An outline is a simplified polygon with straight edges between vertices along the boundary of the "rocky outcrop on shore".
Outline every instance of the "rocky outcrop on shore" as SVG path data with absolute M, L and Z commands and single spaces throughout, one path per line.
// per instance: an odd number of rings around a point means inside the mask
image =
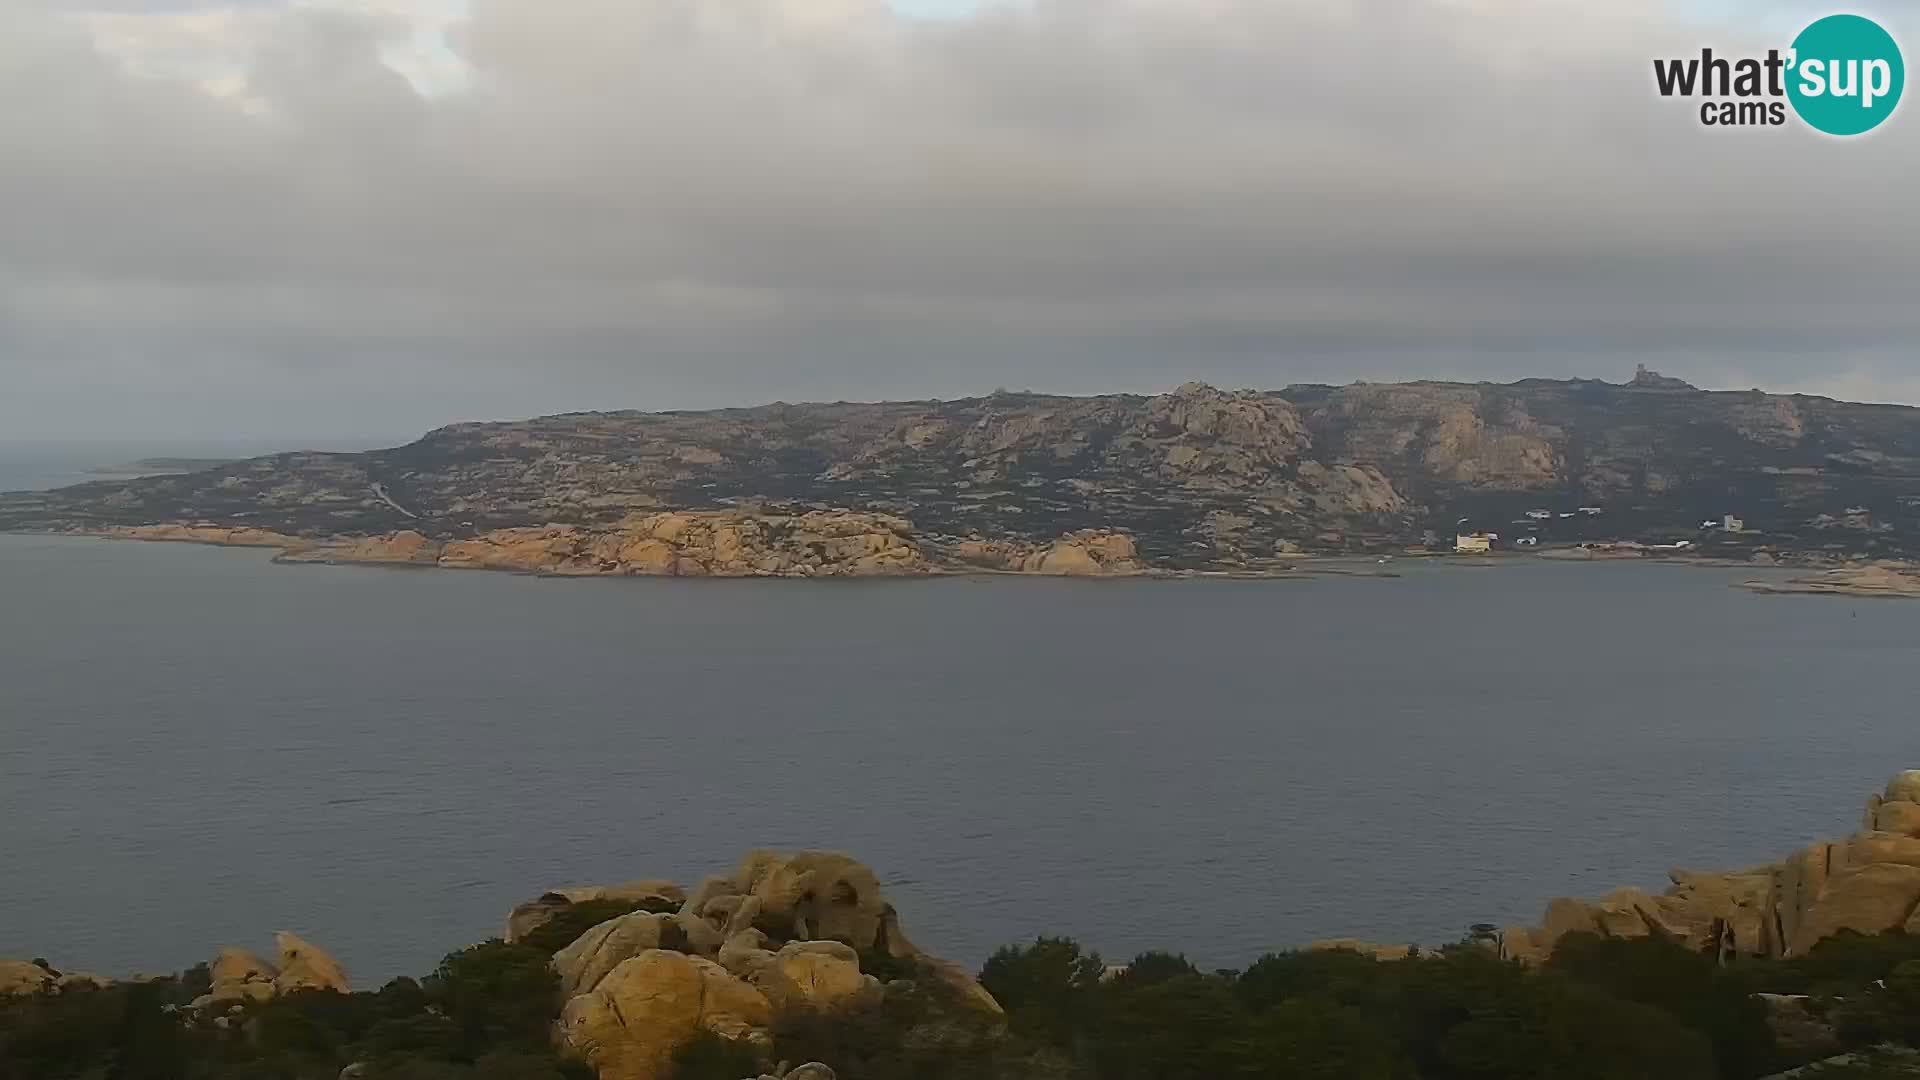
M 1920 769 L 1895 775 L 1883 792 L 1870 797 L 1861 830 L 1846 840 L 1813 844 L 1778 863 L 1727 873 L 1672 872 L 1672 887 L 1656 897 L 1634 888 L 1621 889 L 1598 900 L 1557 899 L 1550 903 L 1540 926 L 1508 928 L 1499 935 L 1502 955 L 1529 963 L 1543 962 L 1562 938 L 1577 931 L 1615 938 L 1640 938 L 1658 933 L 1696 950 L 1712 950 L 1724 958 L 1742 955 L 1778 958 L 1803 955 L 1821 940 L 1843 931 L 1873 934 L 1895 929 L 1920 934 Z
M 862 965 L 883 962 L 941 990 L 953 1009 L 989 1026 L 1002 1023 L 1002 1009 L 963 967 L 922 952 L 907 939 L 871 868 L 837 852 L 751 852 L 728 874 L 708 877 L 689 893 L 658 881 L 631 888 L 553 890 L 512 910 L 508 935 L 521 940 L 579 904 L 623 896 L 645 899 L 684 896 L 677 912 L 635 910 L 593 925 L 552 958 L 566 1002 L 555 1034 L 570 1053 L 594 1068 L 601 1080 L 664 1080 L 676 1048 L 703 1032 L 756 1050 L 765 1049 L 776 1017 L 796 1010 L 837 1011 L 882 1003 L 893 989 Z
M 236 947 L 221 948 L 210 966 L 211 989 L 191 1003 L 194 1009 L 220 1010 L 300 991 L 351 992 L 351 985 L 343 969 L 330 954 L 287 930 L 275 934 L 278 964 L 270 964 L 251 951 Z
M 1046 545 L 1009 541 L 968 540 L 957 543 L 951 549 L 952 558 L 967 566 L 1005 572 L 1068 576 L 1130 575 L 1144 572 L 1134 540 L 1127 535 L 1106 530 L 1079 530 Z
M 80 972 L 63 972 L 48 965 L 43 961 L 0 961 L 0 1000 L 50 992 L 61 993 L 102 988 L 111 985 L 111 980 L 95 974 Z
M 561 525 L 495 530 L 464 540 L 436 541 L 410 528 L 376 536 L 305 539 L 251 529 L 229 529 L 209 525 L 112 528 L 92 533 L 111 538 L 279 548 L 278 562 L 293 564 L 353 564 L 503 571 L 564 577 L 643 576 L 732 578 L 913 576 L 987 571 L 1059 576 L 1127 576 L 1145 572 L 1132 537 L 1112 530 L 1081 529 L 1047 544 L 977 540 L 937 543 L 920 537 L 909 520 L 885 514 L 815 510 L 794 513 L 684 512 L 635 515 L 608 529 Z
M 117 526 L 82 531 L 89 535 L 156 542 L 175 542 L 237 547 L 295 549 L 310 543 L 297 537 L 269 530 L 249 527 L 229 527 L 207 524 L 156 524 L 136 526 Z
M 929 573 L 933 569 L 906 520 L 885 515 L 830 511 L 790 514 L 754 514 L 734 512 L 696 512 L 635 515 L 608 529 L 561 525 L 495 530 L 472 538 L 438 543 L 411 529 L 372 538 L 352 538 L 292 545 L 279 557 L 282 562 L 416 565 L 568 576 L 783 577 L 871 576 Z
M 1879 563 L 1862 566 L 1844 567 L 1813 575 L 1797 577 L 1784 582 L 1752 581 L 1744 583 L 1745 588 L 1759 593 L 1843 596 L 1861 598 L 1920 598 L 1920 566 L 1901 563 Z

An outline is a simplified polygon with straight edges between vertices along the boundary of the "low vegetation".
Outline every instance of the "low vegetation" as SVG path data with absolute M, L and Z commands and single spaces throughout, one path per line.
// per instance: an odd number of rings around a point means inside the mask
M 905 969 L 888 970 L 886 993 L 853 1012 L 784 1014 L 775 1025 L 773 1061 L 824 1061 L 846 1080 L 1755 1080 L 1815 1062 L 1802 1077 L 1875 1080 L 1920 1075 L 1909 1047 L 1920 1045 L 1920 937 L 1839 935 L 1796 960 L 1720 964 L 1661 939 L 1620 941 L 1573 934 L 1541 969 L 1522 968 L 1471 942 L 1397 962 L 1341 951 L 1270 954 L 1239 970 L 1202 971 L 1179 954 L 1145 953 L 1118 972 L 1069 938 L 1043 938 L 996 952 L 979 975 L 1008 1013 L 1004 1031 L 953 1002 L 950 989 Z M 493 941 L 449 955 L 432 974 L 349 995 L 301 992 L 215 1017 L 195 1015 L 186 1004 L 208 987 L 204 967 L 165 979 L 16 999 L 0 1005 L 0 1080 L 335 1080 L 349 1064 L 366 1080 L 584 1080 L 590 1073 L 555 1056 L 549 1030 L 561 1003 L 548 959 L 567 927 L 518 945 Z M 721 1039 L 684 1045 L 673 1064 L 677 1080 L 742 1080 L 773 1064 Z

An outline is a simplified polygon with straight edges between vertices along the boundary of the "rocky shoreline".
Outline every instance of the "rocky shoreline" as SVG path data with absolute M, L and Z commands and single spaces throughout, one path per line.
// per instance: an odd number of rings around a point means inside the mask
M 170 524 L 71 530 L 65 535 L 276 550 L 279 563 L 421 567 L 460 570 L 490 570 L 560 577 L 826 578 L 831 577 L 905 577 L 963 573 L 996 573 L 1072 577 L 1124 577 L 1148 575 L 1129 536 L 1108 530 L 1078 530 L 1046 544 L 969 539 L 931 540 L 916 535 L 910 522 L 897 517 L 848 511 L 812 511 L 781 515 L 693 511 L 635 515 L 607 528 L 558 525 L 494 530 L 463 540 L 436 541 L 412 529 L 368 537 L 303 538 L 260 529 L 201 524 Z
M 461 995 L 488 994 L 496 1011 L 520 998 L 522 1044 L 551 1046 L 558 1074 L 529 1056 L 513 1059 L 531 1071 L 456 1075 L 581 1076 L 604 1080 L 754 1079 L 831 1080 L 862 1052 L 846 1038 L 896 1040 L 933 1062 L 953 1054 L 998 1061 L 1032 1032 L 1032 973 L 1011 965 L 1038 964 L 1071 980 L 1140 986 L 1200 973 L 1171 953 L 1145 954 L 1129 965 L 1107 966 L 1062 938 L 1000 951 L 979 977 L 912 944 L 872 868 L 839 853 L 759 851 L 688 890 L 667 879 L 554 888 L 512 908 L 499 939 L 450 956 L 425 986 L 398 979 L 375 995 L 355 994 L 345 971 L 328 952 L 287 931 L 276 934 L 273 962 L 243 948 L 223 948 L 164 1012 L 179 1038 L 238 1049 L 275 1036 L 262 1026 L 279 1005 L 338 1023 L 350 1006 L 405 1011 L 412 1027 L 445 1025 L 464 1007 Z M 1920 770 L 1899 773 L 1868 801 L 1861 830 L 1848 839 L 1813 845 L 1776 864 L 1726 873 L 1673 872 L 1673 887 L 1660 897 L 1625 888 L 1596 901 L 1555 899 L 1541 925 L 1474 934 L 1440 950 L 1338 938 L 1262 960 L 1237 979 L 1253 979 L 1264 963 L 1359 975 L 1349 962 L 1391 968 L 1495 962 L 1523 972 L 1571 963 L 1569 956 L 1631 958 L 1637 942 L 1734 971 L 1762 962 L 1788 965 L 1783 981 L 1748 992 L 1782 1044 L 1805 1057 L 1848 1049 L 1826 1003 L 1763 988 L 1794 985 L 1791 966 L 1838 937 L 1863 943 L 1880 934 L 1897 960 L 1920 935 Z M 193 980 L 116 980 L 59 971 L 44 961 L 0 961 L 0 1076 L 5 1076 L 9 1007 L 54 1009 L 133 986 L 167 990 Z M 342 1067 L 338 1080 L 381 1080 L 394 1059 L 375 1056 Z M 1000 1076 L 1063 1076 L 1043 1051 Z M 782 1059 L 788 1049 L 824 1047 L 841 1061 Z M 410 1047 L 418 1032 L 354 1044 Z M 839 1033 L 821 1043 L 821 1023 Z M 1015 996 L 1004 1005 L 991 986 Z
M 1744 584 L 1745 588 L 1762 594 L 1839 596 L 1862 598 L 1920 598 L 1920 567 L 1901 563 L 1878 563 L 1865 566 L 1836 568 L 1817 575 L 1797 577 L 1784 582 L 1751 581 Z
M 1599 552 L 1581 546 L 1473 556 L 1415 548 L 1388 556 L 1295 553 L 1256 568 L 1175 569 L 1153 565 L 1140 555 L 1133 537 L 1119 530 L 1083 529 L 1046 543 L 921 536 L 906 519 L 849 511 L 750 514 L 703 510 L 637 515 L 605 529 L 560 525 L 495 530 L 463 540 L 435 540 L 411 529 L 373 536 L 302 537 L 253 527 L 230 527 L 206 522 L 13 531 L 16 535 L 60 536 L 272 550 L 275 563 L 495 571 L 559 578 L 662 577 L 734 579 L 905 578 L 966 575 L 1031 577 L 1276 580 L 1328 577 L 1396 578 L 1399 562 L 1494 567 L 1532 561 L 1652 562 L 1693 567 L 1830 567 L 1820 574 L 1784 582 L 1748 581 L 1737 585 L 1762 593 L 1850 596 L 1920 596 L 1920 567 L 1896 562 L 1836 566 L 1825 553 L 1768 552 L 1749 560 L 1641 549 Z

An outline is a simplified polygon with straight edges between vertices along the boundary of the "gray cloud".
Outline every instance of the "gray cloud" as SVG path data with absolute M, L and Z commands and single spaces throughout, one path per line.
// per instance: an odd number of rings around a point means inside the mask
M 764 400 L 964 394 L 1004 385 L 1071 391 L 1152 390 L 1195 377 L 1251 386 L 1363 378 L 1623 375 L 1642 360 L 1713 385 L 1770 387 L 1919 402 L 1914 125 L 1906 115 L 1869 138 L 1841 144 L 1798 129 L 1710 131 L 1651 90 L 1650 57 L 1782 43 L 1734 24 L 1686 24 L 1649 1 L 1596 5 L 1526 0 L 1039 0 L 950 23 L 898 19 L 878 0 L 476 0 L 440 58 L 419 45 L 426 1 L 117 5 L 69 3 L 0 20 L 0 376 L 0 430 L 11 436 L 411 431 L 449 420 L 578 408 L 702 406 Z

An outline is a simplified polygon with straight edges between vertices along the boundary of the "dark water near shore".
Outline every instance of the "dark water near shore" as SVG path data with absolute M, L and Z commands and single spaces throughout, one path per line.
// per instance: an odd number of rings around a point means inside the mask
M 1727 587 L 1752 572 L 1635 565 L 1406 566 L 1402 579 L 1287 582 L 1077 582 L 997 579 L 854 583 L 535 580 L 504 575 L 271 566 L 262 552 L 0 536 L 0 954 L 113 973 L 185 967 L 229 942 L 267 948 L 272 929 L 294 928 L 335 951 L 362 982 L 428 969 L 444 951 L 495 933 L 508 906 L 553 884 L 718 872 L 751 845 L 844 847 L 878 867 L 916 939 L 972 963 L 1000 943 L 1044 931 L 1073 934 L 1115 956 L 1163 945 L 1216 965 L 1335 933 L 1435 943 L 1474 923 L 1532 919 L 1551 895 L 1660 883 L 1666 867 L 1750 864 L 1854 827 L 1867 790 L 1920 759 L 1915 691 L 1920 604 L 1756 596 Z

